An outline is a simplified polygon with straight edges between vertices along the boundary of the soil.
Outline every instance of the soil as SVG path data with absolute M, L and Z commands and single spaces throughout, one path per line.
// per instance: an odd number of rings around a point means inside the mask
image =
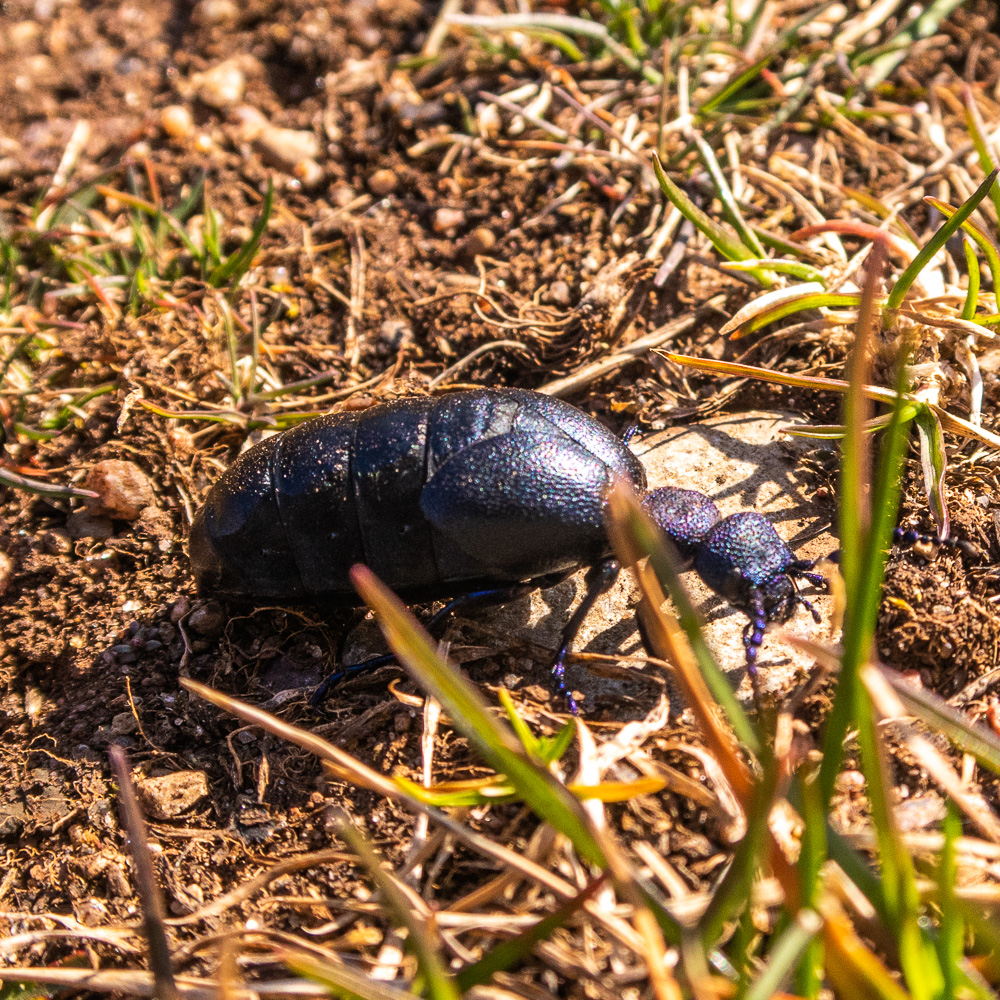
M 153 495 L 136 519 L 0 486 L 0 925 L 8 935 L 54 927 L 95 928 L 136 923 L 139 906 L 107 756 L 111 745 L 126 750 L 147 814 L 176 941 L 191 972 L 202 969 L 209 937 L 232 926 L 311 937 L 375 964 L 384 921 L 343 901 L 366 901 L 370 888 L 358 866 L 339 856 L 285 875 L 261 893 L 204 916 L 201 908 L 279 861 L 339 846 L 335 833 L 346 811 L 395 868 L 406 859 L 414 818 L 399 805 L 323 772 L 316 758 L 180 690 L 177 678 L 190 676 L 319 734 L 381 773 L 422 777 L 422 716 L 414 688 L 394 667 L 344 684 L 321 712 L 308 707 L 309 692 L 346 653 L 376 647 L 362 612 L 273 607 L 241 609 L 196 596 L 184 547 L 192 515 L 213 481 L 245 444 L 295 414 L 431 391 L 438 384 L 543 386 L 684 315 L 697 319 L 667 345 L 678 353 L 839 376 L 846 342 L 810 335 L 723 341 L 717 329 L 751 298 L 748 286 L 714 267 L 711 248 L 694 240 L 679 267 L 657 282 L 664 255 L 644 259 L 662 202 L 633 160 L 596 156 L 567 167 L 543 145 L 545 137 L 468 126 L 483 98 L 549 76 L 577 96 L 615 92 L 613 121 L 657 118 L 649 87 L 598 63 L 567 64 L 542 47 L 529 58 L 464 37 L 433 59 L 418 58 L 439 8 L 413 0 L 142 3 L 7 0 L 0 16 L 0 233 L 18 253 L 0 261 L 19 297 L 0 303 L 6 380 L 0 392 L 7 467 L 18 474 L 80 485 L 98 461 L 125 460 L 146 473 Z M 984 558 L 892 556 L 876 645 L 882 658 L 946 697 L 958 696 L 998 666 L 996 455 L 948 437 L 953 530 L 977 544 Z M 568 398 L 619 432 L 635 419 L 645 432 L 695 420 L 718 410 L 783 409 L 823 425 L 839 421 L 839 397 L 762 383 L 725 383 L 650 354 L 568 394 Z M 907 180 L 902 159 L 924 168 L 941 153 L 891 116 L 869 125 L 864 142 L 833 119 L 810 113 L 765 138 L 761 162 L 777 151 L 809 167 L 820 137 L 837 153 L 818 164 L 822 178 L 882 196 Z M 895 94 L 931 95 L 951 144 L 962 143 L 961 107 L 947 103 L 964 79 L 996 110 L 1000 46 L 991 3 L 968 3 L 895 73 Z M 692 892 L 713 884 L 729 850 L 725 825 L 695 800 L 673 790 L 608 810 L 626 840 L 653 842 Z M 507 685 L 527 719 L 551 734 L 564 714 L 537 643 L 497 644 L 470 615 L 445 636 L 489 700 Z M 248 241 L 271 182 L 275 206 L 249 276 L 233 297 L 209 285 L 195 255 L 162 223 L 141 258 L 124 214 L 136 200 L 172 211 L 201 183 L 201 233 L 217 226 L 222 257 Z M 498 872 L 470 853 L 443 849 L 424 898 L 443 906 Z M 35 965 L 77 958 L 107 966 L 139 959 L 98 938 L 44 941 L 2 960 Z M 704 784 L 695 731 L 681 715 L 647 745 L 659 763 Z M 792 460 L 822 527 L 834 518 L 836 456 L 814 450 Z M 529 813 L 512 804 L 481 811 L 469 821 L 523 854 L 537 828 Z M 469 745 L 445 726 L 434 741 L 434 777 L 450 781 L 484 773 Z M 525 971 L 521 989 L 551 991 L 562 982 L 557 947 Z M 905 509 L 908 523 L 931 531 L 914 453 Z M 908 796 L 936 795 L 919 767 L 900 761 L 898 779 Z M 629 720 L 654 710 L 659 689 L 644 682 L 630 686 Z M 999 380 L 984 356 L 984 426 L 995 427 Z M 799 708 L 805 733 L 829 706 L 828 686 Z M 114 284 L 89 267 L 92 258 L 147 277 Z M 994 695 L 981 683 L 963 705 L 975 719 L 987 715 Z M 606 700 L 592 720 L 603 733 L 626 722 Z M 863 817 L 846 791 L 836 807 L 845 829 Z M 932 223 L 919 199 L 904 217 L 921 234 Z M 580 127 L 569 105 L 550 119 L 566 131 Z M 824 192 L 823 214 L 834 218 L 847 201 Z M 588 996 L 611 994 L 596 975 L 581 988 Z

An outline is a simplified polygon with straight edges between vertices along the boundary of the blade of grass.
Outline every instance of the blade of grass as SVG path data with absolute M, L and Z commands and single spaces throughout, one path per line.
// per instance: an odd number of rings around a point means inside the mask
M 792 375 L 738 363 L 718 361 L 677 354 L 657 348 L 656 353 L 673 362 L 711 373 L 759 379 L 765 381 L 821 391 L 845 392 L 849 386 L 845 380 L 814 376 Z M 904 393 L 901 398 L 917 407 L 926 407 L 933 412 L 945 431 L 976 440 L 992 448 L 1000 448 L 1000 436 L 953 414 L 938 405 L 919 398 L 909 393 Z M 867 398 L 893 406 L 896 399 L 894 390 L 878 386 L 866 385 L 862 389 Z
M 676 669 L 678 682 L 726 776 L 741 801 L 749 801 L 752 793 L 752 778 L 736 751 L 730 734 L 720 723 L 715 709 L 716 701 L 704 671 L 705 665 L 692 649 L 689 638 L 674 619 L 661 610 L 665 595 L 659 584 L 658 573 L 652 563 L 652 553 L 657 551 L 659 560 L 666 559 L 658 530 L 625 487 L 619 484 L 609 494 L 608 528 L 613 548 L 622 565 L 632 568 L 646 599 L 639 608 L 650 639 L 660 656 L 673 664 Z M 706 646 L 707 662 L 715 666 L 708 673 L 722 678 L 719 703 L 730 718 L 739 742 L 754 754 L 760 751 L 760 740 Z M 694 617 L 690 602 L 678 589 L 678 595 Z M 650 565 L 644 567 L 639 561 L 650 556 Z M 669 579 L 670 569 L 661 565 L 661 569 Z M 701 646 L 705 642 L 697 632 Z
M 744 261 L 761 257 L 764 254 L 751 251 L 734 235 L 695 205 L 690 199 L 669 177 L 663 169 L 658 156 L 654 152 L 653 157 L 654 171 L 664 195 L 695 227 L 707 237 L 720 255 L 727 260 Z M 760 280 L 759 274 L 753 274 Z
M 251 265 L 267 227 L 273 206 L 274 192 L 273 179 L 269 178 L 260 214 L 255 223 L 250 236 L 244 244 L 213 269 L 207 279 L 208 284 L 217 288 L 229 283 L 234 290 Z
M 759 269 L 765 268 L 776 274 L 787 274 L 804 282 L 816 284 L 823 288 L 826 282 L 826 277 L 823 272 L 811 265 L 797 260 L 760 258 L 744 261 L 727 261 L 720 264 L 720 269 L 727 272 L 747 273 Z
M 478 691 L 460 674 L 438 656 L 434 644 L 401 602 L 365 567 L 358 565 L 351 569 L 351 579 L 363 600 L 375 613 L 391 649 L 421 687 L 434 696 L 481 757 L 499 773 L 504 774 L 534 812 L 568 837 L 583 859 L 603 869 L 608 865 L 607 848 L 580 804 L 550 772 L 530 760 L 516 738 L 493 717 Z
M 556 910 L 516 936 L 495 946 L 478 961 L 460 971 L 455 978 L 458 989 L 463 994 L 474 987 L 488 983 L 495 973 L 512 969 L 529 956 L 537 944 L 551 937 L 553 933 L 565 924 L 606 882 L 606 876 L 602 875 L 591 880 L 579 894 L 561 904 Z
M 878 472 L 871 484 L 871 457 L 863 425 L 868 413 L 862 388 L 866 385 L 875 328 L 878 291 L 886 261 L 884 244 L 876 243 L 869 258 L 855 342 L 848 368 L 851 388 L 845 398 L 845 423 L 849 431 L 844 440 L 841 503 L 841 568 L 848 597 L 843 636 L 843 655 L 838 687 L 825 741 L 819 782 L 825 802 L 829 803 L 848 725 L 855 727 L 877 836 L 884 896 L 896 932 L 903 975 L 915 997 L 928 1000 L 941 974 L 934 955 L 927 947 L 919 926 L 920 901 L 912 861 L 899 839 L 891 799 L 891 786 L 884 744 L 876 727 L 874 709 L 860 675 L 871 658 L 884 575 L 885 557 L 896 523 L 906 431 L 902 416 L 908 345 L 903 346 L 897 363 L 896 396 L 890 425 L 882 439 Z
M 460 1000 L 461 993 L 440 952 L 440 943 L 432 922 L 419 916 L 414 910 L 407 897 L 401 890 L 394 876 L 386 869 L 365 838 L 349 821 L 344 821 L 337 834 L 357 856 L 379 891 L 381 900 L 396 921 L 407 929 L 407 944 L 415 956 L 427 995 L 433 1000 Z
M 966 219 L 962 224 L 962 229 L 976 244 L 985 256 L 993 282 L 994 294 L 998 309 L 1000 307 L 1000 298 L 996 298 L 1000 292 L 1000 253 L 992 240 L 981 227 L 971 219 Z M 940 199 L 928 196 L 924 198 L 925 203 L 935 208 L 947 217 L 951 217 L 959 210 Z
M 988 174 L 995 166 L 988 149 L 985 134 L 985 127 L 976 104 L 972 89 L 967 83 L 962 86 L 965 113 L 966 127 L 977 154 L 980 167 L 984 174 Z M 991 199 L 998 216 L 1000 218 L 1000 189 L 994 188 L 991 191 Z
M 909 289 L 921 271 L 956 232 L 987 195 L 993 186 L 999 171 L 994 168 L 973 194 L 935 234 L 920 251 L 911 263 L 898 278 L 889 295 L 885 307 L 890 315 L 901 306 Z
M 802 908 L 796 913 L 793 921 L 781 934 L 770 950 L 765 968 L 759 973 L 750 986 L 742 995 L 741 1000 L 769 1000 L 777 996 L 781 984 L 791 973 L 794 966 L 816 940 L 822 927 L 822 921 L 814 910 Z
M 866 273 L 854 344 L 848 362 L 848 386 L 844 402 L 846 434 L 843 440 L 840 503 L 841 572 L 850 598 L 845 619 L 843 665 L 824 743 L 824 755 L 819 779 L 824 805 L 830 802 L 843 754 L 843 741 L 857 711 L 860 667 L 869 659 L 873 625 L 865 619 L 864 610 L 870 606 L 870 592 L 864 597 L 866 554 L 869 549 L 871 518 L 868 485 L 871 475 L 869 439 L 862 429 L 870 413 L 864 392 L 870 365 L 869 353 L 876 319 L 876 298 L 886 260 L 885 243 L 875 242 L 866 266 Z M 898 414 L 901 401 L 897 400 L 894 414 Z
M 852 308 L 860 305 L 860 296 L 853 294 L 837 294 L 814 288 L 810 290 L 793 286 L 762 295 L 739 310 L 736 315 L 721 328 L 720 334 L 724 335 L 733 332 L 733 339 L 739 339 L 769 324 L 799 312 L 822 308 Z
M 968 276 L 968 288 L 961 315 L 963 319 L 970 321 L 974 319 L 978 302 L 981 275 L 978 261 L 972 241 L 966 236 L 962 243 L 966 261 Z
M 711 148 L 701 135 L 696 132 L 694 138 L 697 147 L 715 188 L 715 193 L 722 205 L 723 211 L 737 232 L 745 248 L 750 251 L 758 258 L 764 257 L 764 250 L 756 236 L 746 224 L 729 184 Z M 769 278 L 768 284 L 772 283 Z
M 947 507 L 945 477 L 947 470 L 947 458 L 941 425 L 932 411 L 925 407 L 920 407 L 915 414 L 915 423 L 919 437 L 924 488 L 940 537 L 946 539 L 949 535 L 950 522 Z
M 955 888 L 958 878 L 958 870 L 955 845 L 962 832 L 961 816 L 953 803 L 949 802 L 947 814 L 943 823 L 944 845 L 937 871 L 938 903 L 941 913 L 938 940 L 939 958 L 944 977 L 943 997 L 947 1000 L 955 1000 L 960 979 L 956 972 L 962 962 L 965 927 L 955 895 Z
M 738 740 L 755 757 L 761 750 L 760 738 L 736 697 L 728 680 L 717 664 L 701 633 L 698 617 L 680 577 L 679 560 L 670 550 L 660 531 L 625 487 L 618 483 L 609 496 L 608 528 L 614 549 L 624 565 L 631 565 L 646 557 L 658 580 L 670 595 L 677 613 L 677 620 L 686 637 L 701 677 L 711 697 L 723 710 Z

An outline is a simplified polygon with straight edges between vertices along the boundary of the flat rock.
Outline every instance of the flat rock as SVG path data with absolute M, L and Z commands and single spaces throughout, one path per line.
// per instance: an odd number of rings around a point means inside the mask
M 151 818 L 163 820 L 176 818 L 185 812 L 207 795 L 209 790 L 206 773 L 202 771 L 179 771 L 159 776 L 140 778 L 136 783 L 141 803 Z
M 646 468 L 650 487 L 673 485 L 704 492 L 715 501 L 724 515 L 751 509 L 766 515 L 797 556 L 808 560 L 830 554 L 840 542 L 826 529 L 827 515 L 808 501 L 795 473 L 795 454 L 816 447 L 813 443 L 783 435 L 779 429 L 797 420 L 792 414 L 751 412 L 745 414 L 716 416 L 698 424 L 672 428 L 639 441 L 635 449 Z M 584 591 L 582 571 L 560 585 L 476 617 L 496 633 L 557 649 L 561 628 Z M 702 620 L 708 644 L 742 698 L 751 698 L 741 635 L 748 618 L 709 590 L 692 571 L 683 577 Z M 624 572 L 615 586 L 598 601 L 581 630 L 576 649 L 600 653 L 643 654 L 634 615 L 638 591 L 630 575 Z M 759 658 L 762 691 L 779 698 L 813 669 L 813 659 L 768 633 Z M 829 640 L 832 598 L 806 584 L 804 592 L 820 611 L 822 624 L 816 625 L 807 611 L 799 607 L 786 626 L 790 631 L 819 640 Z M 624 682 L 596 676 L 578 664 L 568 669 L 568 685 L 585 694 L 584 706 L 625 692 Z

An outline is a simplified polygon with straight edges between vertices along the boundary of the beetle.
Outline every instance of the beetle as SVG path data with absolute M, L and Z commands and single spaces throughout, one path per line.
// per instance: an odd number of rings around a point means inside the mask
M 797 559 L 763 514 L 744 512 L 723 517 L 711 497 L 675 486 L 648 490 L 643 466 L 621 438 L 572 405 L 535 391 L 508 388 L 471 390 L 388 402 L 367 409 L 323 415 L 269 438 L 241 454 L 214 485 L 192 524 L 189 552 L 199 592 L 237 601 L 358 604 L 347 572 L 361 562 L 410 603 L 452 599 L 429 623 L 431 630 L 459 607 L 503 602 L 531 590 L 552 586 L 579 568 L 589 566 L 585 597 L 566 625 L 552 665 L 557 684 L 573 711 L 577 708 L 565 686 L 565 658 L 578 629 L 599 595 L 612 585 L 621 569 L 611 553 L 603 521 L 607 491 L 616 478 L 627 482 L 641 498 L 642 505 L 678 550 L 685 568 L 693 568 L 709 587 L 750 616 L 743 639 L 751 676 L 768 622 L 787 620 L 799 602 L 818 614 L 798 592 L 799 579 L 822 585 L 813 562 Z M 380 656 L 329 677 L 312 699 L 318 704 L 336 680 L 392 659 Z

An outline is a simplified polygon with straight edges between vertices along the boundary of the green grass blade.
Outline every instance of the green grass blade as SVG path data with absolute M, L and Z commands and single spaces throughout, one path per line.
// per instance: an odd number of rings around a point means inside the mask
M 992 240 L 980 226 L 970 219 L 966 219 L 962 224 L 963 231 L 974 241 L 986 258 L 993 282 L 994 296 L 1000 309 L 1000 253 Z M 951 217 L 959 210 L 940 199 L 928 196 L 924 198 L 925 203 L 936 208 L 947 217 Z
M 945 479 L 947 468 L 947 457 L 941 424 L 932 410 L 927 406 L 917 408 L 915 423 L 918 433 L 925 492 L 936 523 L 938 533 L 943 539 L 949 536 L 949 517 L 947 509 Z
M 826 277 L 823 272 L 809 264 L 796 260 L 759 258 L 746 261 L 728 261 L 721 264 L 721 269 L 725 271 L 743 273 L 752 272 L 758 269 L 767 269 L 774 273 L 787 274 L 804 282 L 813 282 L 826 286 Z
M 974 98 L 971 87 L 965 84 L 963 88 L 966 126 L 979 160 L 979 164 L 984 174 L 988 174 L 996 165 L 993 161 L 988 149 L 985 134 L 986 130 Z M 991 200 L 1000 218 L 1000 189 L 994 188 L 991 192 Z
M 962 833 L 961 818 L 955 805 L 949 802 L 948 811 L 943 824 L 944 844 L 937 873 L 937 899 L 940 910 L 940 932 L 938 936 L 939 961 L 944 975 L 944 988 L 942 994 L 944 1000 L 955 1000 L 959 978 L 957 971 L 962 960 L 965 931 L 964 921 L 957 903 L 955 892 L 958 875 L 955 844 Z
M 818 905 L 824 890 L 822 868 L 827 859 L 826 819 L 815 772 L 807 773 L 807 768 L 801 767 L 796 777 L 793 787 L 798 799 L 796 804 L 803 819 L 801 850 L 797 864 L 800 880 L 801 903 L 804 908 L 811 908 Z M 811 998 L 816 997 L 822 984 L 822 941 L 815 939 L 809 942 L 796 971 L 796 985 L 798 993 Z
M 354 566 L 350 576 L 360 595 L 376 614 L 390 647 L 418 684 L 437 698 L 456 726 L 470 742 L 482 758 L 499 773 L 504 774 L 535 813 L 568 837 L 580 855 L 589 863 L 604 868 L 609 864 L 606 851 L 579 801 L 546 769 L 530 760 L 515 736 L 494 718 L 478 691 L 456 670 L 439 657 L 431 639 L 397 598 L 364 566 Z
M 535 737 L 530 728 L 520 715 L 508 691 L 502 688 L 498 695 L 502 707 L 515 734 L 520 741 L 526 753 L 535 760 L 541 761 L 541 744 L 539 739 Z M 567 724 L 572 731 L 572 724 Z
M 379 890 L 381 900 L 396 920 L 408 930 L 407 944 L 415 956 L 428 997 L 432 1000 L 461 1000 L 461 994 L 440 952 L 433 926 L 418 916 L 393 877 L 358 830 L 347 821 L 338 830 L 338 836 L 345 841 L 358 858 Z
M 962 319 L 973 321 L 976 311 L 980 286 L 980 270 L 978 261 L 972 241 L 967 236 L 963 241 L 963 248 L 966 260 L 968 275 L 968 288 L 961 315 Z
M 694 138 L 701 157 L 711 178 L 724 213 L 737 232 L 745 248 L 758 258 L 764 257 L 764 250 L 760 242 L 745 221 L 730 187 L 712 149 L 699 133 L 695 133 Z
M 653 165 L 655 174 L 665 196 L 697 229 L 705 235 L 723 258 L 728 260 L 743 261 L 758 258 L 764 254 L 751 251 L 734 235 L 695 205 L 690 199 L 664 172 L 658 156 L 653 153 Z
M 769 53 L 748 66 L 721 87 L 717 92 L 706 99 L 697 110 L 697 114 L 704 114 L 715 110 L 739 92 L 749 82 L 760 76 L 761 70 L 765 69 L 774 57 L 773 51 Z
M 496 972 L 509 970 L 529 956 L 537 944 L 547 939 L 570 919 L 606 882 L 606 878 L 601 876 L 594 879 L 576 896 L 566 901 L 550 914 L 514 937 L 495 946 L 477 962 L 461 970 L 455 978 L 458 989 L 463 993 L 477 986 L 488 983 Z
M 860 303 L 860 296 L 855 294 L 837 294 L 824 291 L 813 291 L 802 294 L 794 294 L 794 287 L 780 290 L 791 294 L 755 313 L 752 308 L 753 303 L 741 310 L 735 317 L 722 327 L 720 333 L 725 334 L 734 331 L 734 339 L 748 335 L 770 324 L 800 312 L 822 308 L 836 309 L 857 307 Z M 749 315 L 745 321 L 737 322 L 741 315 Z
M 274 192 L 273 180 L 269 178 L 267 190 L 264 197 L 261 212 L 256 221 L 250 236 L 246 242 L 223 261 L 210 273 L 207 279 L 209 285 L 217 288 L 230 283 L 234 289 L 250 267 L 266 230 L 273 206 Z
M 848 381 L 844 404 L 846 433 L 841 448 L 840 527 L 841 548 L 840 565 L 846 591 L 850 595 L 843 633 L 843 662 L 833 706 L 827 725 L 819 780 L 824 804 L 829 803 L 843 756 L 843 741 L 850 727 L 858 723 L 856 719 L 860 667 L 869 659 L 873 627 L 866 617 L 865 609 L 870 609 L 870 596 L 864 593 L 866 557 L 870 535 L 870 499 L 868 488 L 871 476 L 870 444 L 864 430 L 870 408 L 863 389 L 869 381 L 870 353 L 877 313 L 876 299 L 886 259 L 885 242 L 874 242 L 868 260 L 854 342 L 847 366 Z M 897 397 L 893 413 L 898 415 L 902 402 Z
M 898 278 L 887 299 L 886 309 L 892 312 L 901 306 L 907 292 L 922 270 L 954 234 L 988 194 L 996 179 L 999 170 L 994 168 L 973 194 L 935 234 L 921 250 Z
M 814 910 L 802 908 L 798 910 L 793 921 L 783 932 L 770 950 L 766 966 L 757 976 L 742 996 L 742 1000 L 768 1000 L 777 995 L 782 982 L 790 975 L 794 966 L 817 940 L 823 924 Z

